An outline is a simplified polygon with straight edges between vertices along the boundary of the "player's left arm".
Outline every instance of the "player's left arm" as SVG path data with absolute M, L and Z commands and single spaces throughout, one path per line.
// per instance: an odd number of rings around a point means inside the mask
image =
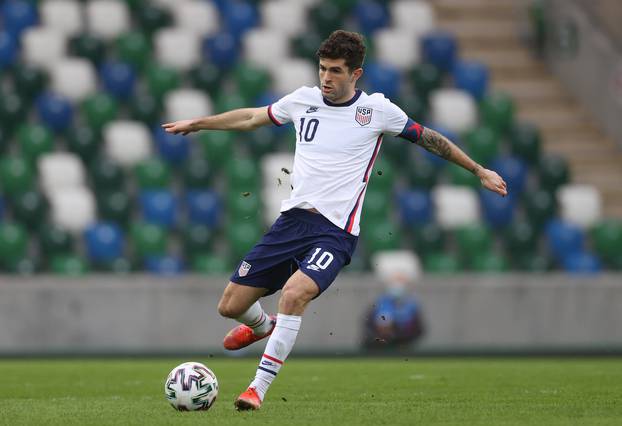
M 507 186 L 505 182 L 496 172 L 484 168 L 472 159 L 456 145 L 443 135 L 436 131 L 425 127 L 417 123 L 413 119 L 409 119 L 402 132 L 398 135 L 421 146 L 428 151 L 456 164 L 468 170 L 479 178 L 484 187 L 503 196 L 507 195 Z

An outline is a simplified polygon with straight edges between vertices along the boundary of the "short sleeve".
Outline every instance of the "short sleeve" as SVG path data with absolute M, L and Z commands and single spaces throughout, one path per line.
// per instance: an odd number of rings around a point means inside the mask
M 393 103 L 389 99 L 385 99 L 384 116 L 385 120 L 383 132 L 388 135 L 395 136 L 399 134 L 403 131 L 408 119 L 407 114 L 399 107 Z
M 270 118 L 275 125 L 280 126 L 284 124 L 288 123 L 292 121 L 291 114 L 291 109 L 296 92 L 293 92 L 283 97 L 273 104 L 269 105 L 268 109 L 268 113 Z

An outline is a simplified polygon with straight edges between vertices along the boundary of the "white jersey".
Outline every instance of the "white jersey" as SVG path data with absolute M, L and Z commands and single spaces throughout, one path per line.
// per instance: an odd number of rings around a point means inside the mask
M 325 217 L 339 227 L 354 235 L 358 235 L 362 206 L 373 165 L 381 146 L 383 134 L 396 135 L 403 131 L 408 118 L 402 110 L 378 92 L 370 95 L 358 90 L 350 101 L 336 105 L 323 97 L 319 88 L 302 87 L 269 106 L 268 112 L 273 122 L 278 125 L 293 121 L 296 131 L 296 146 L 291 181 L 293 187 L 290 197 L 282 202 L 281 212 L 296 208 L 315 208 Z

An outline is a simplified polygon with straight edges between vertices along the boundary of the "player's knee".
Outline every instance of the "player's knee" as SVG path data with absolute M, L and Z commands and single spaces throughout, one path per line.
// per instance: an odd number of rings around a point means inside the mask
M 281 296 L 280 304 L 285 310 L 290 311 L 298 311 L 306 306 L 307 303 L 312 300 L 315 295 L 311 290 L 298 286 L 287 286 L 287 285 L 283 288 Z
M 241 314 L 235 306 L 227 300 L 223 299 L 221 299 L 218 305 L 218 311 L 221 316 L 228 318 L 235 318 L 241 315 Z

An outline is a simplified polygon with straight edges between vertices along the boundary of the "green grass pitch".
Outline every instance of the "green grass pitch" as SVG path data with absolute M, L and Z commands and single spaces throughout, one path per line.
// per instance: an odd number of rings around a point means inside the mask
M 306 359 L 293 356 L 286 364 L 270 390 L 261 410 L 257 412 L 236 412 L 231 402 L 248 384 L 255 371 L 256 360 L 219 358 L 100 360 L 0 360 L 0 425 L 9 425 L 275 425 L 618 425 L 622 424 L 622 359 L 485 359 L 348 358 Z M 212 410 L 205 412 L 177 412 L 168 405 L 163 395 L 163 383 L 169 371 L 179 363 L 190 360 L 206 363 L 219 376 L 220 394 Z

